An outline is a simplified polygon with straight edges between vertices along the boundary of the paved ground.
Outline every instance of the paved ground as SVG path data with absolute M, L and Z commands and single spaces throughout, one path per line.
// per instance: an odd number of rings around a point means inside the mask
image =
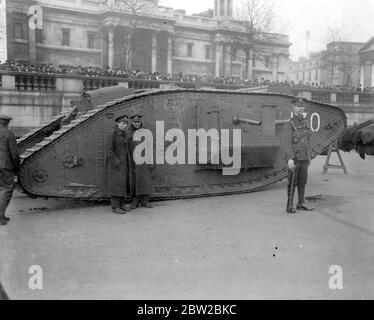
M 356 153 L 343 155 L 350 174 L 345 176 L 341 170 L 330 171 L 326 177 L 320 174 L 325 157 L 320 157 L 313 161 L 307 195 L 322 194 L 323 200 L 313 202 L 316 212 L 293 215 L 285 215 L 285 180 L 259 192 L 241 195 L 155 203 L 155 209 L 139 209 L 124 216 L 112 214 L 108 206 L 45 200 L 33 200 L 18 194 L 13 198 L 9 213 L 12 222 L 6 227 L 0 227 L 0 277 L 10 299 L 109 299 L 255 299 L 259 298 L 280 299 L 346 299 L 374 299 L 374 156 L 362 161 Z M 30 290 L 28 286 L 29 277 L 28 268 L 33 265 L 40 265 L 43 271 L 43 290 Z M 328 272 L 331 265 L 340 265 L 343 269 L 343 290 L 331 290 L 327 284 L 331 276 Z

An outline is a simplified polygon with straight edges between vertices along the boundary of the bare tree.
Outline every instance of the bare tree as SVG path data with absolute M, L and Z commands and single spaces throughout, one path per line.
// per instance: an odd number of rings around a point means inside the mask
M 245 62 L 248 62 L 247 69 L 248 78 L 252 78 L 251 65 L 254 61 L 258 61 L 266 65 L 270 64 L 269 55 L 270 48 L 266 48 L 265 42 L 266 43 L 273 40 L 277 35 L 270 33 L 274 32 L 277 26 L 277 17 L 275 13 L 275 4 L 274 0 L 242 0 L 240 4 L 237 8 L 233 20 L 226 23 L 227 28 L 232 32 L 232 44 L 235 49 L 242 49 L 245 54 Z
M 356 67 L 359 63 L 357 53 L 360 46 L 349 42 L 343 41 L 342 40 L 343 37 L 340 29 L 336 29 L 328 28 L 329 42 L 327 46 L 327 50 L 322 52 L 321 61 L 321 67 L 328 72 L 329 76 L 329 81 L 330 85 L 333 85 L 335 80 L 337 80 L 337 84 L 348 86 L 352 86 L 352 77 Z
M 334 76 L 337 64 L 338 49 L 339 47 L 337 44 L 338 41 L 341 41 L 341 30 L 328 27 L 328 43 L 331 43 L 330 47 L 328 47 L 326 51 L 322 52 L 322 68 L 329 72 L 330 76 L 330 84 L 332 84 L 334 79 Z
M 116 11 L 121 13 L 126 16 L 127 25 L 123 34 L 123 38 L 125 47 L 125 51 L 124 54 L 126 58 L 125 63 L 126 69 L 130 69 L 132 64 L 132 46 L 134 38 L 135 32 L 141 27 L 150 26 L 149 18 L 145 16 L 150 13 L 157 3 L 157 0 L 111 0 L 114 2 L 113 7 Z M 156 49 L 152 47 L 152 51 Z

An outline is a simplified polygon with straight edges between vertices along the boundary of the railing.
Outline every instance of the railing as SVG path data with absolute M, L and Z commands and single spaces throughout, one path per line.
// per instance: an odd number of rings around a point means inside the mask
M 55 76 L 51 75 L 37 74 L 20 74 L 15 76 L 15 86 L 17 90 L 34 91 L 55 91 L 56 89 L 56 80 Z
M 361 100 L 359 100 L 361 104 L 372 105 L 374 105 L 374 94 L 372 93 L 361 93 L 359 99 Z
M 41 74 L 4 71 L 0 71 L 0 87 L 12 90 L 41 92 L 46 91 L 50 91 L 79 93 L 120 84 L 133 89 L 157 89 L 166 84 L 172 84 L 184 88 L 193 88 L 208 87 L 218 89 L 226 89 L 231 90 L 246 89 L 251 88 L 245 85 L 238 85 L 209 82 L 190 82 L 159 80 L 154 80 L 114 77 L 100 77 L 69 74 Z M 357 107 L 362 106 L 374 106 L 374 93 L 349 92 L 345 92 L 330 90 L 303 88 L 299 88 L 270 86 L 267 92 L 279 93 L 297 96 L 302 96 L 315 101 L 328 104 Z
M 331 96 L 330 92 L 320 91 L 312 91 L 312 100 L 317 101 L 323 103 L 330 103 Z
M 344 105 L 342 106 L 348 105 L 352 105 L 354 102 L 354 93 L 348 92 L 338 92 L 336 95 L 336 103 L 339 105 Z
M 117 81 L 110 79 L 93 78 L 89 77 L 91 78 L 85 79 L 83 81 L 83 90 L 86 91 L 95 90 L 104 87 L 113 86 L 118 85 L 118 81 Z

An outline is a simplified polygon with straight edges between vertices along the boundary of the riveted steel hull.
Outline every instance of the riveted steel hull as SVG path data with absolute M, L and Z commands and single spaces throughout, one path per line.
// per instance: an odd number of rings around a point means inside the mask
M 209 164 L 155 164 L 149 167 L 152 192 L 151 199 L 171 199 L 229 194 L 254 191 L 287 177 L 287 161 L 283 148 L 284 142 L 282 137 L 283 123 L 290 118 L 292 97 L 278 94 L 254 93 L 214 90 L 180 90 L 156 91 L 125 97 L 92 110 L 78 119 L 73 121 L 23 153 L 23 160 L 19 182 L 22 188 L 31 196 L 76 198 L 85 199 L 100 199 L 108 197 L 104 188 L 106 139 L 113 127 L 115 118 L 125 114 L 130 115 L 139 111 L 143 113 L 143 125 L 156 136 L 156 121 L 164 121 L 165 132 L 171 129 L 181 129 L 187 138 L 187 129 L 241 129 L 241 145 L 242 169 L 238 175 L 222 175 L 222 166 Z M 340 108 L 308 101 L 306 108 L 307 116 L 314 130 L 312 138 L 312 157 L 316 156 L 329 145 L 341 137 L 346 126 L 346 116 Z M 233 121 L 236 116 L 261 122 L 261 125 L 253 126 Z M 158 146 L 154 143 L 154 156 Z

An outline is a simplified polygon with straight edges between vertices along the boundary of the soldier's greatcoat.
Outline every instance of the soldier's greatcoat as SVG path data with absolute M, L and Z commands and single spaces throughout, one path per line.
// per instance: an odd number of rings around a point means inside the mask
M 136 130 L 132 128 L 130 132 L 128 146 L 129 144 L 129 150 L 131 154 L 131 172 L 133 175 L 132 179 L 133 183 L 131 192 L 132 196 L 149 195 L 153 194 L 153 179 L 152 179 L 154 164 L 136 164 L 134 160 L 134 154 L 136 146 L 141 142 L 133 142 L 133 136 Z M 143 130 L 142 128 L 138 130 Z
M 19 151 L 17 145 L 16 139 L 13 133 L 4 125 L 0 124 L 0 220 L 5 219 L 5 212 L 8 206 L 13 194 L 14 184 L 14 175 L 19 173 L 20 167 L 20 160 Z
M 133 175 L 131 172 L 132 166 L 131 168 L 130 161 L 131 155 L 129 151 L 128 142 L 128 137 L 125 132 L 120 130 L 116 127 L 107 139 L 106 152 L 106 178 L 105 182 L 107 194 L 113 197 L 126 197 L 130 196 L 131 186 L 133 182 L 132 179 Z

